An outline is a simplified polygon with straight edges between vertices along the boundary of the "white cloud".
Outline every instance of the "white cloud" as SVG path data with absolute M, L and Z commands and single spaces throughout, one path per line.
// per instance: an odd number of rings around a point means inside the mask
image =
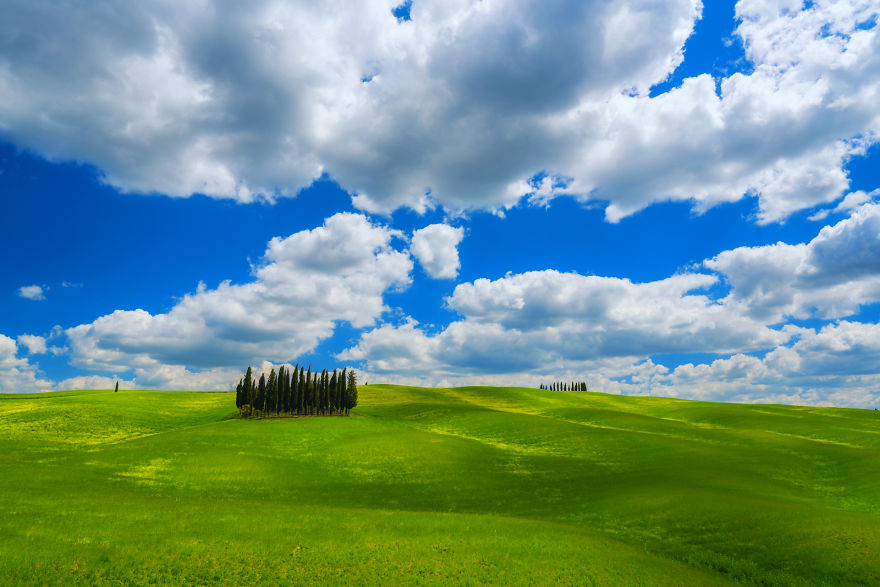
M 411 245 L 411 252 L 423 267 L 428 275 L 436 279 L 454 279 L 458 274 L 460 265 L 457 246 L 464 237 L 464 229 L 460 227 L 454 227 L 444 224 L 432 224 L 414 232 Z
M 822 327 L 818 332 L 812 329 L 801 329 L 794 345 L 777 347 L 762 358 L 738 354 L 701 365 L 686 364 L 679 366 L 666 377 L 661 377 L 652 382 L 651 391 L 673 389 L 687 397 L 702 399 L 848 406 L 855 407 L 880 407 L 880 324 L 842 321 Z
M 819 210 L 808 218 L 809 220 L 816 221 L 824 220 L 830 213 L 849 213 L 864 204 L 873 201 L 875 198 L 880 197 L 880 189 L 875 189 L 869 193 L 859 190 L 848 194 L 832 209 L 828 208 Z
M 465 385 L 511 385 L 536 387 L 541 383 L 556 381 L 587 381 L 590 390 L 617 394 L 663 396 L 702 400 L 869 408 L 880 407 L 880 324 L 842 322 L 825 326 L 821 330 L 799 329 L 793 345 L 776 347 L 762 358 L 740 353 L 705 363 L 686 363 L 671 369 L 647 359 L 609 359 L 580 362 L 552 362 L 530 371 L 500 371 L 472 372 L 440 363 L 438 355 L 427 361 L 415 351 L 410 353 L 411 364 L 388 363 L 382 358 L 369 361 L 363 378 L 374 383 L 391 382 L 400 384 L 448 386 Z M 413 324 L 395 329 L 387 326 L 372 332 L 380 334 L 387 346 L 379 349 L 379 336 L 370 341 L 378 357 L 394 357 L 424 334 L 413 330 Z M 404 369 L 403 374 L 389 375 L 388 366 Z
M 390 243 L 397 233 L 387 227 L 374 225 L 363 215 L 341 213 L 328 218 L 323 226 L 269 241 L 263 264 L 255 269 L 255 280 L 241 285 L 223 282 L 214 290 L 201 285 L 195 293 L 186 295 L 168 313 L 153 315 L 143 310 L 117 311 L 66 331 L 70 343 L 72 363 L 84 369 L 121 372 L 133 368 L 139 386 L 215 387 L 224 379 L 226 388 L 232 383 L 229 368 L 258 360 L 287 361 L 309 351 L 332 334 L 337 322 L 345 321 L 357 328 L 371 326 L 386 309 L 382 296 L 388 289 L 408 285 L 413 262 L 407 252 L 395 250 Z
M 46 7 L 23 1 L 6 3 L 0 38 L 15 39 L 0 58 L 0 138 L 55 158 L 82 160 L 98 164 L 109 182 L 125 190 L 185 196 L 195 192 L 242 201 L 293 195 L 325 171 L 355 195 L 357 205 L 369 211 L 388 211 L 404 205 L 421 211 L 436 201 L 451 210 L 474 208 L 502 209 L 526 196 L 539 203 L 564 193 L 610 202 L 606 216 L 613 221 L 660 200 L 693 200 L 699 210 L 749 194 L 759 195 L 759 222 L 779 221 L 795 211 L 837 200 L 849 186 L 842 165 L 875 140 L 880 129 L 880 37 L 877 26 L 862 26 L 879 12 L 874 0 L 774 4 L 744 0 L 737 4 L 738 30 L 753 71 L 715 80 L 705 74 L 653 99 L 646 90 L 675 70 L 702 5 L 699 0 L 538 2 L 419 1 L 412 6 L 412 21 L 400 23 L 390 14 L 395 2 L 315 3 L 261 1 L 238 7 L 202 3 L 111 2 L 105 9 L 89 4 Z M 571 180 L 534 187 L 527 180 L 540 172 Z
M 44 391 L 52 388 L 52 382 L 41 377 L 36 366 L 31 364 L 27 359 L 17 357 L 18 348 L 14 339 L 0 334 L 0 392 L 9 393 L 26 393 Z
M 152 368 L 136 368 L 134 382 L 139 388 L 185 390 L 227 391 L 233 388 L 243 372 L 238 368 L 217 368 L 198 371 L 190 370 L 181 365 L 158 365 Z
M 137 389 L 135 382 L 119 378 L 96 375 L 82 375 L 64 379 L 56 384 L 55 389 L 60 390 L 106 389 L 114 389 L 117 382 L 119 382 L 119 389 L 124 390 Z
M 737 306 L 745 313 L 771 324 L 782 322 L 787 317 L 801 318 L 816 317 L 830 319 L 848 316 L 858 311 L 860 306 L 880 301 L 880 204 L 866 204 L 854 211 L 850 217 L 830 226 L 825 226 L 813 240 L 805 244 L 792 245 L 783 243 L 757 247 L 743 247 L 726 251 L 704 262 L 705 267 L 722 273 L 732 288 L 726 304 Z
M 94 375 L 80 375 L 64 379 L 54 385 L 55 390 L 105 389 L 113 389 L 118 381 L 120 390 L 145 389 L 219 391 L 229 391 L 241 374 L 238 369 L 214 369 L 197 372 L 191 371 L 181 366 L 160 365 L 152 369 L 136 369 L 134 378 L 128 379 L 114 376 Z
M 46 299 L 44 292 L 44 288 L 38 285 L 32 285 L 28 286 L 23 286 L 18 289 L 18 295 L 23 298 L 37 301 Z
M 637 284 L 625 279 L 581 275 L 550 270 L 511 275 L 494 281 L 483 279 L 457 286 L 447 304 L 465 317 L 430 337 L 413 320 L 399 326 L 385 325 L 364 334 L 356 346 L 339 354 L 342 360 L 366 361 L 366 370 L 376 373 L 394 372 L 409 376 L 430 371 L 440 377 L 453 373 L 519 373 L 543 369 L 564 370 L 576 365 L 622 357 L 630 359 L 657 353 L 724 352 L 771 347 L 786 341 L 788 334 L 771 329 L 695 291 L 715 284 L 717 277 L 701 274 L 685 274 L 654 282 Z
M 724 252 L 702 264 L 719 273 L 731 290 L 719 300 L 704 293 L 719 282 L 719 276 L 691 272 L 648 283 L 633 283 L 625 279 L 543 271 L 514 274 L 493 281 L 482 279 L 458 285 L 446 303 L 462 317 L 433 334 L 411 319 L 399 325 L 386 324 L 364 333 L 356 345 L 339 354 L 340 359 L 362 363 L 369 379 L 444 385 L 483 383 L 533 385 L 546 381 L 589 378 L 592 389 L 608 392 L 731 401 L 768 402 L 880 407 L 880 324 L 840 321 L 815 330 L 784 323 L 789 318 L 837 319 L 854 314 L 862 305 L 880 302 L 880 204 L 863 204 L 846 219 L 822 229 L 810 243 L 744 247 Z M 713 353 L 720 358 L 703 364 L 683 364 L 673 370 L 654 363 L 649 357 L 671 353 Z
M 27 348 L 29 354 L 42 354 L 48 352 L 46 342 L 46 338 L 41 336 L 35 335 L 24 334 L 17 337 L 17 341 L 19 345 L 22 345 Z

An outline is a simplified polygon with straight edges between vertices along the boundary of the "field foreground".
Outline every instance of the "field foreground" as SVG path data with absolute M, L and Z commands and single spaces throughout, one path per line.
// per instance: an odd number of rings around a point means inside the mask
M 360 388 L 360 404 L 352 417 L 246 420 L 235 418 L 234 393 L 77 391 L 32 395 L 0 395 L 0 584 L 230 584 L 327 583 L 703 585 L 742 583 L 785 585 L 880 584 L 880 411 L 722 404 L 513 388 L 434 389 L 373 385 Z

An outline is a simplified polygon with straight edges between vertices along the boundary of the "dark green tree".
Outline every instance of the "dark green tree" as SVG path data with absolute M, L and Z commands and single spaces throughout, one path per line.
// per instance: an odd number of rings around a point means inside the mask
M 270 371 L 266 386 L 266 394 L 267 398 L 266 405 L 266 412 L 270 413 L 275 411 L 275 407 L 277 400 L 277 376 L 274 367 L 270 369 Z
M 299 370 L 298 397 L 298 415 L 304 415 L 305 403 L 305 399 L 306 385 L 305 378 L 304 369 L 301 365 Z
M 285 414 L 290 412 L 290 375 L 288 369 L 282 366 L 283 374 L 281 378 L 282 386 L 282 410 Z
M 313 394 L 314 386 L 311 371 L 310 364 L 306 372 L 305 404 L 305 413 L 308 415 L 312 415 L 313 401 Z
M 337 386 L 338 402 L 340 413 L 344 413 L 346 409 L 345 407 L 345 403 L 347 375 L 347 368 L 343 368 L 343 369 L 338 379 Z
M 260 411 L 264 413 L 266 412 L 267 399 L 266 386 L 266 381 L 265 374 L 261 373 L 257 389 L 257 406 Z
M 355 371 L 352 369 L 348 374 L 346 390 L 346 399 L 345 404 L 346 416 L 350 411 L 350 410 L 357 406 L 358 396 L 356 377 Z
M 332 414 L 336 412 L 338 408 L 336 395 L 337 389 L 337 372 L 335 368 L 330 378 L 328 394 L 330 398 L 330 413 Z
M 253 378 L 252 373 L 252 368 L 248 365 L 242 385 L 242 405 L 248 405 L 251 409 L 254 405 L 255 399 Z

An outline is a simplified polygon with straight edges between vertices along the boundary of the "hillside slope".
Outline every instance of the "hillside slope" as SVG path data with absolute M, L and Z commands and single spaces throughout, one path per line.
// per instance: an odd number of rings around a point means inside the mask
M 0 398 L 0 583 L 240 583 L 364 583 L 679 584 L 868 584 L 880 581 L 880 415 L 873 411 L 781 406 L 722 404 L 511 388 L 432 389 L 374 385 L 362 387 L 356 416 L 248 421 L 236 419 L 232 394 L 203 392 L 68 392 Z

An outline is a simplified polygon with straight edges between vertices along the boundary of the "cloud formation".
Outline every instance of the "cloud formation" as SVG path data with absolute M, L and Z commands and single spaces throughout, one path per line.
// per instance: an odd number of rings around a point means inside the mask
M 685 273 L 655 282 L 635 283 L 625 279 L 545 271 L 511 274 L 496 280 L 481 279 L 458 285 L 446 303 L 461 317 L 433 335 L 411 319 L 401 324 L 385 324 L 363 334 L 357 344 L 339 354 L 340 359 L 362 362 L 372 379 L 394 377 L 427 384 L 461 384 L 475 379 L 498 383 L 514 380 L 529 386 L 551 378 L 579 379 L 590 372 L 594 390 L 665 395 L 717 400 L 768 401 L 846 405 L 880 405 L 874 393 L 880 380 L 880 324 L 843 320 L 814 329 L 799 327 L 790 320 L 813 318 L 830 320 L 853 316 L 865 305 L 880 302 L 880 204 L 864 204 L 848 218 L 823 229 L 809 243 L 746 247 L 723 252 L 701 265 L 717 274 Z M 651 355 L 711 353 L 721 357 L 704 364 L 686 363 L 673 370 L 651 362 Z M 722 284 L 729 290 L 720 297 L 709 295 L 708 289 Z
M 422 266 L 428 275 L 436 279 L 454 279 L 458 274 L 460 263 L 457 248 L 464 236 L 464 229 L 460 227 L 453 227 L 446 224 L 433 224 L 412 233 L 411 252 Z
M 817 236 L 808 243 L 793 245 L 782 243 L 758 247 L 741 247 L 723 252 L 704 262 L 704 266 L 724 275 L 731 288 L 725 303 L 757 319 L 772 324 L 791 318 L 803 319 L 813 317 L 828 319 L 841 318 L 856 313 L 861 306 L 880 301 L 880 204 L 866 204 L 854 211 L 850 217 L 832 225 L 823 227 Z
M 411 321 L 400 326 L 385 325 L 363 335 L 358 345 L 341 353 L 341 359 L 367 361 L 367 370 L 412 374 L 416 372 L 523 372 L 619 357 L 636 358 L 658 353 L 721 352 L 764 348 L 784 342 L 789 336 L 740 314 L 697 291 L 715 284 L 717 277 L 704 274 L 685 274 L 654 282 L 637 284 L 622 278 L 590 276 L 547 270 L 511 275 L 492 281 L 485 279 L 458 285 L 446 303 L 464 317 L 437 334 L 429 337 Z
M 24 334 L 17 337 L 18 344 L 24 346 L 29 354 L 42 354 L 48 352 L 48 350 L 45 337 L 34 335 Z
M 387 211 L 406 206 L 419 210 L 438 202 L 448 209 L 500 209 L 526 198 L 544 200 L 564 194 L 609 203 L 606 215 L 612 222 L 660 200 L 692 200 L 698 210 L 756 193 L 759 222 L 779 221 L 798 210 L 832 202 L 845 194 L 849 181 L 842 166 L 876 140 L 880 125 L 880 45 L 874 0 L 769 3 L 743 0 L 737 4 L 738 29 L 751 70 L 721 79 L 698 75 L 662 96 L 649 97 L 649 87 L 666 79 L 682 59 L 682 49 L 702 9 L 699 0 L 647 1 L 493 2 L 419 0 L 412 5 L 410 21 L 399 22 L 391 13 L 396 1 L 373 0 L 354 4 L 258 1 L 239 6 L 218 3 L 121 2 L 51 6 L 18 0 L 6 3 L 0 33 L 0 138 L 52 158 L 92 162 L 105 172 L 104 180 L 124 190 L 184 197 L 196 192 L 245 202 L 293 195 L 326 171 L 367 211 Z M 537 187 L 529 179 L 541 173 L 564 180 Z
M 17 358 L 18 347 L 15 340 L 0 333 L 0 392 L 13 393 L 27 393 L 47 390 L 52 388 L 52 382 L 43 378 L 36 367 L 25 358 Z
M 0 376 L 4 391 L 107 387 L 118 378 L 131 388 L 226 389 L 239 377 L 241 365 L 290 361 L 314 349 L 342 320 L 363 331 L 356 344 L 336 355 L 341 360 L 360 364 L 368 380 L 448 385 L 482 383 L 534 385 L 548 380 L 588 378 L 592 389 L 619 393 L 665 395 L 702 399 L 870 406 L 880 405 L 875 390 L 880 381 L 880 325 L 851 319 L 866 304 L 880 303 L 880 204 L 868 203 L 854 209 L 848 218 L 823 228 L 808 243 L 744 247 L 725 251 L 686 272 L 643 284 L 620 278 L 541 270 L 458 284 L 444 303 L 460 317 L 436 332 L 409 318 L 398 324 L 380 322 L 391 313 L 383 300 L 386 292 L 409 286 L 414 255 L 430 266 L 426 253 L 416 254 L 416 236 L 411 239 L 412 252 L 405 249 L 406 235 L 359 214 L 341 213 L 326 219 L 322 226 L 270 240 L 249 284 L 222 283 L 212 290 L 201 284 L 165 314 L 153 315 L 143 310 L 119 311 L 67 330 L 73 365 L 103 374 L 78 376 L 54 383 L 39 376 L 36 365 L 16 355 L 26 348 L 29 355 L 52 351 L 46 337 L 24 334 L 17 340 L 0 336 Z M 420 231 L 428 245 L 454 254 L 456 244 L 434 245 L 432 232 L 457 243 L 462 233 L 443 224 Z M 717 359 L 668 368 L 651 357 L 709 353 Z M 808 329 L 792 321 L 817 318 L 830 323 Z M 451 254 L 435 267 L 450 267 Z
M 28 286 L 23 286 L 18 289 L 17 293 L 20 297 L 36 301 L 40 301 L 46 299 L 43 287 L 38 285 L 32 285 Z
M 168 313 L 153 315 L 143 310 L 118 311 L 65 331 L 70 342 L 72 363 L 84 369 L 121 372 L 133 369 L 139 385 L 160 385 L 168 381 L 216 385 L 223 378 L 227 389 L 241 365 L 264 360 L 285 361 L 313 350 L 318 343 L 332 334 L 337 322 L 347 322 L 357 329 L 371 326 L 386 309 L 382 296 L 387 290 L 408 285 L 413 264 L 408 252 L 395 250 L 390 243 L 397 233 L 358 214 L 341 213 L 328 218 L 321 227 L 270 240 L 262 264 L 254 269 L 254 281 L 241 285 L 224 282 L 212 290 L 201 284 L 195 293 L 185 295 Z

